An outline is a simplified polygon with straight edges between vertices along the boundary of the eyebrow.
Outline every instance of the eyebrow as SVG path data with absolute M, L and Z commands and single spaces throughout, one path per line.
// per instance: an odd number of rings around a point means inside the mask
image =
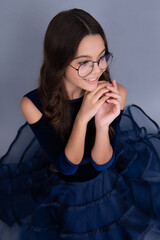
M 85 58 L 93 58 L 91 56 L 87 55 L 83 55 L 79 56 L 73 59 L 76 60 L 74 59 Z M 97 56 L 99 56 L 104 52 L 107 50 L 105 49 L 103 49 L 99 55 Z

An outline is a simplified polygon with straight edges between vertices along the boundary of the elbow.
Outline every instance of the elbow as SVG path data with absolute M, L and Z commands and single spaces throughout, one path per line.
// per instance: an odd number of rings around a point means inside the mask
M 69 161 L 69 160 L 66 156 L 64 152 L 62 152 L 62 153 L 57 160 L 54 165 L 57 170 L 64 175 L 71 175 L 75 174 L 78 169 L 79 165 L 80 164 L 75 164 Z
M 98 171 L 102 171 L 110 167 L 113 163 L 115 159 L 115 153 L 114 150 L 112 156 L 109 161 L 103 164 L 98 164 L 92 159 L 92 155 L 91 158 L 91 162 L 94 168 Z

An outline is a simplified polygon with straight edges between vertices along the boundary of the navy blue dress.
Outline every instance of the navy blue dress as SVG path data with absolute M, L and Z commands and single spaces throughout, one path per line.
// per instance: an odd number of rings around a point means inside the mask
M 160 240 L 160 130 L 159 126 L 144 113 L 142 109 L 135 105 L 132 105 L 125 108 L 120 114 L 112 123 L 115 133 L 111 140 L 114 153 L 110 161 L 102 166 L 96 165 L 90 155 L 92 144 L 94 140 L 94 127 L 91 121 L 88 125 L 85 146 L 85 150 L 84 157 L 80 165 L 71 164 L 64 154 L 64 145 L 54 131 L 46 122 L 44 114 L 37 124 L 30 125 L 26 123 L 20 128 L 16 137 L 6 154 L 1 158 L 0 165 L 0 235 L 2 240 L 29 240 L 49 240 L 53 239 L 62 240 L 72 240 L 76 239 L 89 240 Z M 36 106 L 43 113 L 42 106 L 36 89 L 26 95 Z M 73 115 L 73 120 L 81 105 L 83 97 L 70 102 Z M 52 171 L 52 166 L 59 170 L 59 172 Z M 54 144 L 50 145 L 52 139 Z M 45 135 L 41 135 L 44 130 Z

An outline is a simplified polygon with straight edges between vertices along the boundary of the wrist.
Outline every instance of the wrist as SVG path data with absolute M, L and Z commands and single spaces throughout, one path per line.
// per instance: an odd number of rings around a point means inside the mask
M 76 122 L 81 125 L 81 128 L 82 126 L 87 127 L 88 122 L 87 119 L 85 119 L 78 111 L 78 113 L 75 119 Z
M 109 132 L 109 125 L 103 125 L 95 124 L 96 128 L 96 133 L 97 131 L 101 133 L 105 133 Z

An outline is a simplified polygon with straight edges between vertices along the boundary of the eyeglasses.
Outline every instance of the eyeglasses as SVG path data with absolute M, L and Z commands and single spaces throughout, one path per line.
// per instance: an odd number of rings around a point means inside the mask
M 94 67 L 94 63 L 97 63 L 99 67 L 101 70 L 105 70 L 109 67 L 113 57 L 111 53 L 110 53 L 108 54 L 107 54 L 103 56 L 97 61 L 86 61 L 82 62 L 78 68 L 76 68 L 69 64 L 69 66 L 70 66 L 77 71 L 79 76 L 82 77 L 86 77 L 92 72 Z

